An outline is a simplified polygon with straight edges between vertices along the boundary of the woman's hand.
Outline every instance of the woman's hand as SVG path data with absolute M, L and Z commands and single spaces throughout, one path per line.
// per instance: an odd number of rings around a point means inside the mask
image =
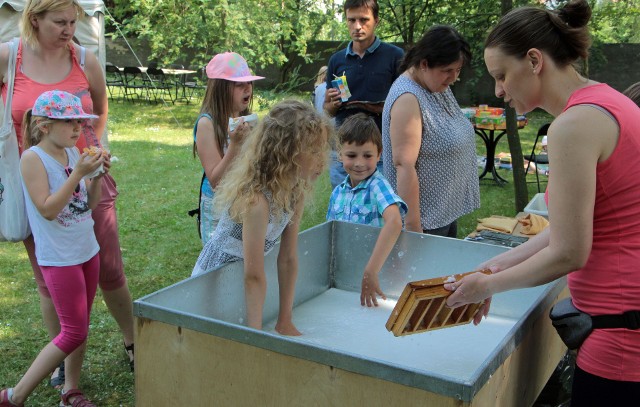
M 478 272 L 469 275 L 458 281 L 444 284 L 444 288 L 453 292 L 447 299 L 447 306 L 451 308 L 456 308 L 468 304 L 477 303 L 488 300 L 490 305 L 490 300 L 492 293 L 490 289 L 490 280 L 491 276 Z M 488 306 L 485 301 L 485 309 L 480 308 L 484 316 L 488 311 Z M 477 325 L 483 316 L 481 315 L 477 318 L 474 317 L 474 323 Z M 480 314 L 480 310 L 476 315 Z
M 483 303 L 474 316 L 473 321 L 474 325 L 478 325 L 482 321 L 483 317 L 486 318 L 489 312 L 492 299 L 492 297 L 488 297 Z M 486 262 L 481 263 L 478 269 L 487 269 L 491 270 L 492 274 L 494 274 L 500 271 L 499 266 L 490 263 L 491 259 Z

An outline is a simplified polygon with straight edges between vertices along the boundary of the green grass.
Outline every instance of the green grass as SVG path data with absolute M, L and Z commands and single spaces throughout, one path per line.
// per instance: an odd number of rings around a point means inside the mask
M 111 169 L 120 193 L 117 203 L 121 243 L 129 285 L 134 300 L 188 277 L 201 248 L 194 220 L 185 213 L 196 206 L 201 169 L 198 160 L 192 157 L 192 125 L 199 108 L 199 102 L 169 106 L 124 103 L 111 101 L 108 121 L 110 150 L 117 160 Z M 48 340 L 42 322 L 36 288 L 23 244 L 0 243 L 0 387 L 14 386 L 33 359 Z M 122 345 L 121 336 L 98 291 L 92 316 L 89 344 L 80 387 L 99 406 L 134 406 L 134 383 Z M 472 231 L 478 218 L 493 214 L 514 215 L 513 185 L 499 186 L 491 181 L 482 181 L 481 186 L 482 208 L 460 220 L 460 236 Z M 321 223 L 324 219 L 330 188 L 327 174 L 323 174 L 317 183 L 313 202 L 305 212 L 302 229 Z M 537 129 L 549 117 L 543 114 L 532 114 L 529 126 L 520 132 L 524 153 L 530 152 Z M 58 405 L 57 393 L 43 382 L 28 400 L 28 405 L 41 406 Z M 256 97 L 256 110 L 262 115 L 276 96 L 267 92 Z M 505 137 L 496 151 L 509 151 Z M 478 154 L 483 155 L 484 146 L 478 137 Z M 499 170 L 504 178 L 511 180 L 511 172 Z M 530 191 L 535 193 L 535 184 L 530 184 Z

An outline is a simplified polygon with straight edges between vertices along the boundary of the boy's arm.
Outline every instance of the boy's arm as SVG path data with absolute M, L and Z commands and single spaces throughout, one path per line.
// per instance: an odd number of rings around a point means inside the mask
M 242 232 L 243 240 L 244 268 L 244 277 L 245 297 L 247 312 L 247 325 L 252 328 L 258 329 L 262 329 L 262 319 L 263 309 L 266 293 L 266 280 L 264 268 L 264 254 L 265 238 L 267 230 L 269 211 L 268 203 L 263 195 L 258 195 L 256 203 L 249 208 L 243 220 Z
M 298 269 L 298 261 L 297 250 L 299 226 L 304 206 L 304 201 L 302 200 L 296 206 L 294 215 L 291 221 L 285 228 L 281 236 L 280 248 L 277 260 L 278 272 L 279 294 L 279 314 L 275 329 L 279 334 L 297 336 L 301 334 L 294 325 L 292 320 L 293 306 Z
M 384 225 L 381 230 L 369 260 L 365 268 L 362 281 L 361 296 L 361 305 L 374 306 L 378 306 L 376 294 L 381 296 L 382 300 L 386 298 L 379 285 L 378 274 L 387 258 L 394 246 L 402 230 L 402 220 L 398 204 L 394 204 L 387 206 L 383 213 Z

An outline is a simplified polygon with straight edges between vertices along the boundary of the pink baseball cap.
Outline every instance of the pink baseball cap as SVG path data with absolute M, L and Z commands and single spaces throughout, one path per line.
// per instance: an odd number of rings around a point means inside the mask
M 227 52 L 215 55 L 207 65 L 206 70 L 207 77 L 211 79 L 222 79 L 237 82 L 249 82 L 257 80 L 264 79 L 264 77 L 252 75 L 252 74 L 245 59 L 237 53 L 231 52 Z

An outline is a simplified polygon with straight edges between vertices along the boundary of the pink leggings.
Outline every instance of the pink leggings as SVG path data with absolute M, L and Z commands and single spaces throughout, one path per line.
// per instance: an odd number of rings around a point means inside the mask
M 68 266 L 40 266 L 42 273 L 50 294 L 61 325 L 61 332 L 53 339 L 53 343 L 65 353 L 69 354 L 81 345 L 87 338 L 88 334 L 91 309 L 97 288 L 100 266 L 99 254 L 97 254 L 83 264 Z

